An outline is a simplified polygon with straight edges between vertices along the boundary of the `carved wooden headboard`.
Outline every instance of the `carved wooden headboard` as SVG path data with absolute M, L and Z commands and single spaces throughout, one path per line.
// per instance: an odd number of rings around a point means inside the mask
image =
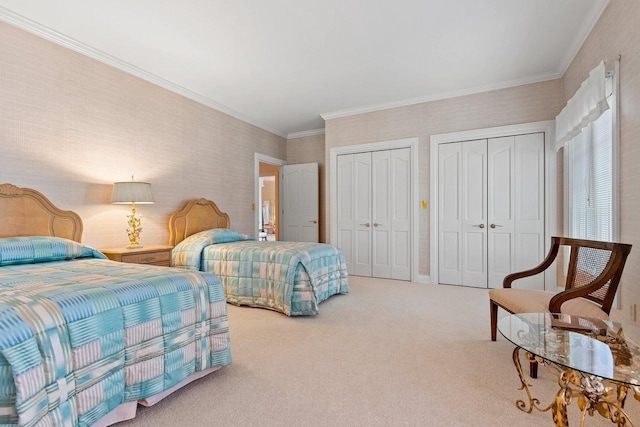
M 221 212 L 214 202 L 203 198 L 188 201 L 180 211 L 171 214 L 169 221 L 170 245 L 175 246 L 189 236 L 202 231 L 215 228 L 230 228 L 230 219 L 228 214 Z
M 62 210 L 53 205 L 51 201 L 38 191 L 27 188 L 20 188 L 14 185 L 6 183 L 0 185 L 0 237 L 27 236 L 55 236 L 81 242 L 83 226 L 80 216 L 74 212 Z

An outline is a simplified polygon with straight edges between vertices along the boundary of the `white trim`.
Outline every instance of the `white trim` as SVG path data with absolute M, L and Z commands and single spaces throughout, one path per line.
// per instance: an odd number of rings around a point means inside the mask
M 524 85 L 552 80 L 562 77 L 562 74 L 558 72 L 547 73 L 536 76 L 485 85 L 464 89 L 452 91 L 421 97 L 408 99 L 387 103 L 364 106 L 333 112 L 324 113 L 320 115 L 325 121 L 338 118 L 378 111 L 407 106 L 446 99 L 459 97 Z
M 621 237 L 620 180 L 620 111 L 620 60 L 616 59 L 613 66 L 613 89 L 614 101 L 611 107 L 612 111 L 612 163 L 612 177 L 613 181 L 612 186 L 612 213 L 613 221 L 612 236 L 614 241 L 620 241 Z M 619 297 L 616 303 L 619 309 Z
M 410 148 L 412 175 L 411 183 L 412 188 L 410 204 L 414 207 L 411 211 L 411 246 L 412 250 L 411 263 L 411 281 L 416 281 L 418 278 L 419 264 L 419 240 L 416 236 L 420 236 L 418 219 L 419 217 L 419 199 L 418 195 L 419 177 L 418 169 L 419 151 L 419 146 L 417 137 L 403 139 L 377 142 L 330 148 L 330 244 L 337 245 L 337 212 L 337 156 L 343 154 L 347 154 L 403 148 Z
M 256 151 L 254 158 L 254 178 L 255 176 L 254 185 L 254 227 L 255 237 L 257 241 L 259 238 L 259 228 L 258 230 L 259 222 L 259 217 L 258 208 L 260 205 L 259 182 L 260 176 L 259 167 L 260 163 L 266 163 L 278 166 L 282 166 L 287 164 L 286 161 L 258 153 Z
M 424 275 L 418 274 L 417 277 L 416 281 L 417 283 L 426 284 L 431 284 L 431 279 L 429 275 Z
M 467 140 L 484 139 L 521 134 L 536 133 L 544 132 L 545 157 L 545 253 L 549 250 L 551 237 L 557 233 L 556 168 L 555 131 L 555 120 L 544 121 L 465 131 L 434 135 L 430 136 L 430 196 L 431 200 L 430 209 L 430 276 L 433 284 L 438 284 L 438 223 L 437 219 L 438 205 L 438 145 L 444 143 L 463 141 Z M 545 288 L 555 290 L 555 275 L 549 268 L 545 273 Z
M 29 32 L 44 39 L 118 69 L 173 92 L 206 106 L 214 109 L 254 126 L 281 137 L 286 138 L 286 134 L 259 122 L 241 113 L 215 101 L 129 63 L 58 32 L 0 6 L 0 20 Z
M 292 133 L 287 134 L 287 140 L 292 139 L 318 135 L 325 134 L 325 128 L 321 128 L 319 129 L 315 129 L 311 130 Z

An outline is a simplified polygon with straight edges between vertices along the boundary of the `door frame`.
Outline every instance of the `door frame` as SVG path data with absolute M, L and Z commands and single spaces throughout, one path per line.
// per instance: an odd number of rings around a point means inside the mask
M 412 188 L 410 196 L 411 212 L 411 269 L 411 281 L 417 281 L 418 277 L 419 245 L 419 239 L 415 236 L 419 236 L 419 226 L 417 220 L 419 216 L 418 189 L 419 182 L 418 179 L 418 154 L 419 146 L 417 137 L 376 142 L 336 147 L 330 148 L 330 243 L 337 246 L 337 156 L 341 155 L 404 148 L 410 148 L 411 162 L 411 182 Z
M 278 159 L 273 157 L 261 154 L 256 152 L 254 158 L 254 201 L 253 205 L 254 217 L 254 236 L 258 241 L 259 237 L 259 217 L 258 208 L 260 208 L 259 180 L 260 176 L 260 172 L 259 167 L 260 163 L 265 163 L 277 166 L 279 167 L 288 164 L 285 160 Z
M 535 122 L 440 134 L 430 135 L 430 197 L 431 201 L 430 212 L 430 278 L 432 284 L 439 284 L 438 223 L 438 148 L 439 144 L 471 140 L 495 138 L 521 134 L 538 133 L 544 133 L 545 166 L 544 177 L 545 199 L 545 226 L 544 234 L 545 238 L 544 247 L 546 256 L 550 247 L 551 236 L 557 234 L 557 202 L 556 198 L 557 184 L 557 164 L 555 144 L 555 120 Z M 556 290 L 555 270 L 548 268 L 545 272 L 545 289 Z

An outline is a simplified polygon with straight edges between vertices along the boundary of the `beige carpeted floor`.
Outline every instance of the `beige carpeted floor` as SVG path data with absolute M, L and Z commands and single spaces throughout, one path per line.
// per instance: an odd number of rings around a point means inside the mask
M 351 276 L 350 280 L 351 294 L 334 296 L 320 305 L 320 313 L 317 317 L 291 318 L 268 310 L 229 306 L 229 313 L 233 364 L 187 386 L 153 407 L 139 409 L 138 417 L 121 426 L 482 426 L 553 426 L 550 413 L 523 413 L 515 407 L 514 400 L 525 397 L 525 392 L 517 390 L 519 383 L 511 358 L 514 346 L 501 337 L 495 342 L 490 341 L 487 289 L 429 285 Z M 557 391 L 556 381 L 551 372 L 541 366 L 540 378 L 533 381 L 533 392 L 546 406 Z M 633 421 L 640 425 L 640 403 L 630 397 L 626 405 Z M 570 406 L 570 425 L 579 426 L 579 413 L 575 400 Z M 597 416 L 586 420 L 586 426 L 612 426 L 611 422 Z

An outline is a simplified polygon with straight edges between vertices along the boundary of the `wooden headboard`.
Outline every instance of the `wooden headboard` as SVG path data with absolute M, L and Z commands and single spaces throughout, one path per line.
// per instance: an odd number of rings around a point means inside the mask
M 169 221 L 170 245 L 175 246 L 189 236 L 202 231 L 215 228 L 230 228 L 230 219 L 228 214 L 221 212 L 214 202 L 203 198 L 188 201 L 180 211 L 171 214 Z
M 38 191 L 27 188 L 20 188 L 14 185 L 6 183 L 0 185 L 0 237 L 29 236 L 49 236 L 60 237 L 81 242 L 83 227 L 82 221 L 79 215 L 71 211 L 64 211 L 54 206 L 51 201 Z

